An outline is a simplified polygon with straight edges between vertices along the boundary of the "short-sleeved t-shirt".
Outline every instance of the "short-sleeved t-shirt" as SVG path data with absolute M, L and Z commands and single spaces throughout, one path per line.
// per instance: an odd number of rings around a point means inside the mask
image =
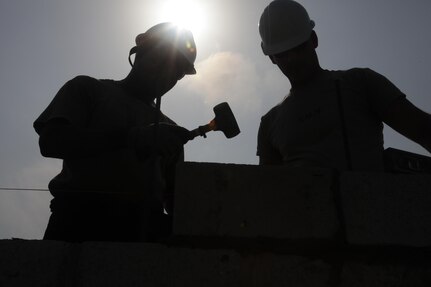
M 383 76 L 369 69 L 363 68 L 355 68 L 345 71 L 331 71 L 325 70 L 308 85 L 297 89 L 291 89 L 290 94 L 279 104 L 262 117 L 259 129 L 257 155 L 265 158 L 276 159 L 284 164 L 294 167 L 306 166 L 311 167 L 325 167 L 346 170 L 348 166 L 343 133 L 343 121 L 353 170 L 360 170 L 379 171 L 383 170 L 383 129 L 382 116 L 390 104 L 401 97 L 406 97 L 402 92 Z M 339 92 L 342 108 L 337 97 L 337 88 Z
M 47 122 L 54 119 L 62 119 L 77 127 L 97 131 L 121 129 L 126 129 L 136 126 L 145 126 L 154 122 L 155 116 L 155 107 L 147 104 L 140 100 L 126 94 L 114 80 L 98 80 L 85 76 L 78 76 L 65 84 L 60 90 L 46 109 L 37 119 L 34 123 L 35 130 L 39 133 Z M 50 192 L 55 195 L 62 192 L 75 191 L 87 191 L 120 192 L 134 193 L 143 191 L 150 186 L 153 175 L 151 171 L 152 167 L 150 162 L 140 160 L 132 149 L 125 148 L 90 157 L 63 160 L 63 167 L 60 173 L 49 183 Z M 175 123 L 162 114 L 160 122 Z

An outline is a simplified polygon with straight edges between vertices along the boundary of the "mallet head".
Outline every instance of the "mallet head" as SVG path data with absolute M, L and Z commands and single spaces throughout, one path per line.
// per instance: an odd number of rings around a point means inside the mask
M 214 131 L 221 130 L 228 139 L 234 137 L 240 133 L 240 130 L 235 118 L 227 102 L 224 102 L 217 105 L 213 109 L 215 114 L 215 118 L 208 124 L 201 126 L 194 130 L 190 131 L 190 140 L 194 139 L 197 136 L 201 136 L 206 137 L 206 133 L 210 131 Z
M 219 130 L 223 132 L 227 138 L 231 138 L 234 137 L 240 133 L 240 130 L 232 111 L 229 106 L 227 102 L 224 102 L 217 105 L 213 108 L 215 115 L 215 129 L 213 130 Z

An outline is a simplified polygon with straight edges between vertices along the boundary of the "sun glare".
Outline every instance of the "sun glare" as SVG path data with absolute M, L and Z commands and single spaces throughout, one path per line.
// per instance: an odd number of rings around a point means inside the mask
M 180 26 L 188 29 L 192 31 L 195 36 L 201 33 L 204 28 L 205 28 L 206 20 L 205 14 L 203 8 L 198 1 L 186 0 L 172 0 L 164 3 L 162 9 L 161 14 L 162 21 L 166 21 L 173 22 Z

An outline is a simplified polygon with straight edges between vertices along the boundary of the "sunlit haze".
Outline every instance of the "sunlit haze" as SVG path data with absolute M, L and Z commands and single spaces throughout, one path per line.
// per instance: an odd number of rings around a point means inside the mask
M 171 0 L 167 1 L 160 1 L 160 16 L 161 22 L 172 22 L 184 28 L 191 30 L 195 36 L 195 37 L 199 37 L 200 33 L 204 30 L 207 24 L 208 14 L 207 16 L 203 4 L 202 6 L 202 1 L 184 0 Z

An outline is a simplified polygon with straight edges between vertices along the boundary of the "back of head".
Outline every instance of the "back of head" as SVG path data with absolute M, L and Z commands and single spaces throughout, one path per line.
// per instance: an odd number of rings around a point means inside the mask
M 261 45 L 264 55 L 274 55 L 291 49 L 305 42 L 309 38 L 314 27 L 314 21 L 310 20 L 308 13 L 302 5 L 292 0 L 274 0 L 264 9 L 259 22 L 259 32 L 262 40 Z
M 162 46 L 167 45 L 179 52 L 187 61 L 190 65 L 186 69 L 186 74 L 195 74 L 194 64 L 196 57 L 196 46 L 191 31 L 181 28 L 172 23 L 167 22 L 158 24 L 150 28 L 144 33 L 138 34 L 135 40 L 136 46 L 132 48 L 129 54 L 129 62 L 130 60 L 130 55 L 136 53 L 140 48 L 149 46 L 156 49 L 158 45 Z

